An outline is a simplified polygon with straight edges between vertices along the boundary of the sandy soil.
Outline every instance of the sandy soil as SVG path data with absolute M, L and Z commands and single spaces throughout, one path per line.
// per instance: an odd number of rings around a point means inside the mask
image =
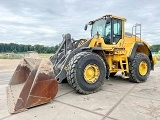
M 10 71 L 14 71 L 18 65 L 20 61 L 20 59 L 12 59 L 14 60 L 10 59 L 0 59 L 0 72 Z

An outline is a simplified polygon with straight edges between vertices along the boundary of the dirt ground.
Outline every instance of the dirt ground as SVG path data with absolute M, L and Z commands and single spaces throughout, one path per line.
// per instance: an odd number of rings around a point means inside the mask
M 0 72 L 8 71 L 12 71 L 16 68 L 20 61 L 20 59 L 0 59 Z
M 32 108 L 27 111 L 12 115 L 8 113 L 6 94 L 6 87 L 13 73 L 20 61 L 21 60 L 4 60 L 0 59 L 0 116 L 0 120 L 22 120 L 20 119 L 27 120 L 160 120 L 160 62 L 157 63 L 154 71 L 152 71 L 147 81 L 139 84 L 135 83 L 131 83 L 128 79 L 123 79 L 120 74 L 116 74 L 116 76 L 106 80 L 104 84 L 101 89 L 97 92 L 93 94 L 85 95 L 81 95 L 77 93 L 66 83 L 59 85 L 58 93 L 53 101 L 44 105 Z

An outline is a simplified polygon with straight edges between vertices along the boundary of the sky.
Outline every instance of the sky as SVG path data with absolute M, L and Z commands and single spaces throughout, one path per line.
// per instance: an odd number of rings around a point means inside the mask
M 160 44 L 160 4 L 158 0 L 84 0 L 25 0 L 0 0 L 0 43 L 7 43 L 28 44 L 33 45 L 38 44 L 46 46 L 53 46 L 59 44 L 63 40 L 62 35 L 68 33 L 70 33 L 72 37 L 77 40 L 83 38 L 90 38 L 90 30 L 84 31 L 84 25 L 90 21 L 100 17 L 106 14 L 111 14 L 123 17 L 125 17 L 127 20 L 125 24 L 125 32 L 131 32 L 132 26 L 138 23 L 142 24 L 142 38 L 146 41 L 151 45 L 156 44 Z

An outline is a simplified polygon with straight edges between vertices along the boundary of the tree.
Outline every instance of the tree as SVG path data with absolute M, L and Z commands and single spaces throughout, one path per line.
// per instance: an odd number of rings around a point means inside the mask
M 7 44 L 5 43 L 0 43 L 0 52 L 15 52 L 13 53 L 22 52 L 33 51 L 37 51 L 39 53 L 55 53 L 58 48 L 58 45 L 57 45 L 50 47 L 46 47 L 42 45 L 37 45 L 39 44 L 33 45 L 35 46 L 29 45 L 18 44 L 12 43 Z
M 11 52 L 16 53 L 17 53 L 17 50 L 15 49 Z
M 158 45 L 159 44 L 155 45 L 152 45 L 150 48 L 151 51 L 154 52 L 159 52 L 160 50 L 160 44 Z

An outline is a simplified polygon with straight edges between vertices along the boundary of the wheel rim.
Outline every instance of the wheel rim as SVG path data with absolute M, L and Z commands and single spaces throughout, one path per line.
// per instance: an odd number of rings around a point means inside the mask
M 86 82 L 90 84 L 91 84 L 95 83 L 98 79 L 100 74 L 99 67 L 97 65 L 93 64 L 93 65 L 90 64 L 86 66 L 84 70 L 84 77 Z
M 144 61 L 142 61 L 139 65 L 139 71 L 140 75 L 144 76 L 145 75 L 146 75 L 148 68 L 148 66 L 146 62 Z

